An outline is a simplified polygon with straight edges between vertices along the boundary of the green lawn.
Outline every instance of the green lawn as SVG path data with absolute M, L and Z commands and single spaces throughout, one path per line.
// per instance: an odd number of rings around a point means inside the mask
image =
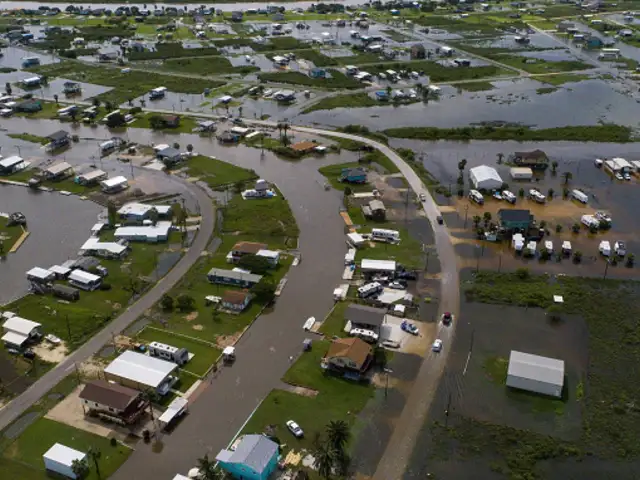
M 543 75 L 534 77 L 535 80 L 556 86 L 562 85 L 566 83 L 571 83 L 578 82 L 590 79 L 590 75 L 584 74 L 559 74 L 555 75 L 549 75 L 547 76 Z
M 225 57 L 209 57 L 205 58 L 189 58 L 173 59 L 164 61 L 162 68 L 166 70 L 202 75 L 232 74 L 234 73 L 244 75 L 261 70 L 257 67 L 252 65 L 233 66 L 231 62 Z
M 241 182 L 247 182 L 258 178 L 257 174 L 253 171 L 213 158 L 202 155 L 198 155 L 188 159 L 187 165 L 188 169 L 188 175 L 192 177 L 198 177 L 205 182 L 213 189 L 218 189 L 223 186 L 232 185 Z
M 179 126 L 175 128 L 168 128 L 157 130 L 155 131 L 166 133 L 192 133 L 197 126 L 197 119 L 190 116 L 181 116 Z M 137 117 L 135 121 L 128 126 L 132 128 L 143 128 L 150 129 L 152 128 L 149 121 L 150 117 L 159 115 L 154 113 L 148 113 Z
M 345 316 L 345 312 L 350 303 L 347 301 L 342 301 L 335 304 L 335 306 L 327 317 L 320 326 L 319 331 L 327 337 L 331 338 L 334 336 L 343 337 L 347 336 L 344 331 L 344 328 L 346 323 Z
M 364 221 L 365 228 L 357 230 L 361 233 L 369 233 L 371 227 L 378 227 L 388 229 L 396 230 L 400 232 L 401 242 L 397 245 L 379 242 L 369 242 L 366 247 L 357 249 L 356 254 L 356 262 L 358 263 L 363 259 L 394 260 L 399 263 L 408 268 L 418 269 L 424 266 L 426 257 L 423 253 L 421 242 L 411 237 L 406 229 L 392 223 L 387 223 L 378 224 Z M 352 217 L 353 223 L 361 223 L 362 219 Z
M 530 73 L 537 74 L 575 71 L 595 68 L 594 66 L 577 60 L 567 61 L 559 61 L 555 62 L 536 59 L 535 63 L 524 63 L 528 59 L 522 56 L 502 54 L 489 56 L 493 59 L 503 64 L 518 68 Z
M 131 449 L 123 445 L 112 446 L 107 438 L 99 436 L 44 418 L 40 418 L 31 425 L 14 441 L 6 446 L 2 453 L 2 459 L 0 463 L 0 469 L 3 473 L 3 479 L 37 480 L 49 478 L 45 473 L 42 455 L 57 442 L 86 453 L 90 447 L 98 449 L 101 453 L 99 464 L 101 478 L 109 478 L 123 464 L 131 453 Z M 90 461 L 90 473 L 87 479 L 94 480 L 99 478 L 94 465 Z
M 278 190 L 276 197 L 264 199 L 251 199 L 245 200 L 238 194 L 233 197 L 224 209 L 223 231 L 228 233 L 239 232 L 244 235 L 250 235 L 263 239 L 273 237 L 296 238 L 299 234 L 299 230 L 289 204 Z
M 471 92 L 482 91 L 486 91 L 494 89 L 493 83 L 479 81 L 477 82 L 461 83 L 455 86 L 459 91 L 467 91 Z
M 43 325 L 44 333 L 53 333 L 66 341 L 71 349 L 76 348 L 86 341 L 91 335 L 125 310 L 132 295 L 128 289 L 133 281 L 138 288 L 146 284 L 140 279 L 153 275 L 159 254 L 168 248 L 169 244 L 178 244 L 180 235 L 178 232 L 173 232 L 168 243 L 150 244 L 134 242 L 130 244 L 131 250 L 125 260 L 101 260 L 101 264 L 108 269 L 109 274 L 104 283 L 111 284 L 111 290 L 98 290 L 91 292 L 82 291 L 77 302 L 68 303 L 62 302 L 52 296 L 28 295 L 10 304 L 6 308 L 25 318 L 36 320 Z
M 42 110 L 36 112 L 30 113 L 16 112 L 15 116 L 19 117 L 23 117 L 37 119 L 53 119 L 57 117 L 57 112 L 61 107 L 53 102 L 49 102 L 38 100 L 42 106 Z
M 314 78 L 299 72 L 294 71 L 282 72 L 275 72 L 259 73 L 258 78 L 263 82 L 286 83 L 311 87 L 324 88 L 354 89 L 363 87 L 362 83 L 336 70 L 329 70 L 330 78 Z
M 200 376 L 204 375 L 206 372 L 221 354 L 220 350 L 211 345 L 198 340 L 186 338 L 175 334 L 168 330 L 164 330 L 154 327 L 147 327 L 137 335 L 137 340 L 149 343 L 155 341 L 163 343 L 180 348 L 185 348 L 195 356 L 184 366 L 184 370 Z
M 319 172 L 326 177 L 330 185 L 337 190 L 344 191 L 346 187 L 350 188 L 352 192 L 367 192 L 372 191 L 374 187 L 370 183 L 360 184 L 355 184 L 338 181 L 343 169 L 361 167 L 363 166 L 357 162 L 350 162 L 346 163 L 330 165 L 320 168 Z
M 285 382 L 313 389 L 319 392 L 316 397 L 308 397 L 274 389 L 266 398 L 243 429 L 243 433 L 261 433 L 269 425 L 275 426 L 275 435 L 291 449 L 312 448 L 315 435 L 322 432 L 330 421 L 343 420 L 352 425 L 358 414 L 374 394 L 374 387 L 364 384 L 360 384 L 337 377 L 324 374 L 320 366 L 320 361 L 329 347 L 329 341 L 315 341 L 311 351 L 303 353 L 282 378 Z M 285 421 L 294 419 L 306 433 L 303 439 L 296 439 L 286 430 Z
M 320 110 L 328 110 L 340 108 L 364 108 L 379 105 L 379 102 L 372 98 L 366 93 L 361 93 L 339 95 L 322 99 L 316 103 L 305 109 L 302 113 L 305 114 Z
M 18 139 L 25 141 L 34 143 L 38 143 L 42 145 L 45 145 L 49 143 L 49 139 L 48 138 L 28 133 L 11 133 L 6 136 L 11 138 Z
M 23 231 L 21 226 L 7 226 L 8 220 L 6 217 L 0 216 L 0 243 L 2 243 L 2 251 L 6 254 L 20 237 L 22 235 Z
M 194 383 L 200 379 L 200 377 L 192 374 L 187 371 L 180 370 L 178 376 L 178 381 L 174 384 L 173 389 L 185 393 L 189 390 Z

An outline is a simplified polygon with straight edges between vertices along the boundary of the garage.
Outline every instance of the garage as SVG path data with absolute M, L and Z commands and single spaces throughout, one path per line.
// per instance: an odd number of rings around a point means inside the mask
M 503 180 L 495 169 L 486 165 L 483 165 L 470 169 L 470 180 L 476 190 L 493 190 L 500 189 L 503 184 Z

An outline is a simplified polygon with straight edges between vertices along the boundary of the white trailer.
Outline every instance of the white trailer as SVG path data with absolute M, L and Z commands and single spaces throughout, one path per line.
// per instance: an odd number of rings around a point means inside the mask
M 592 215 L 582 215 L 581 219 L 581 223 L 591 229 L 592 228 L 599 228 L 600 224 L 599 220 Z
M 603 240 L 602 242 L 601 240 L 599 247 L 599 251 L 603 256 L 608 257 L 611 255 L 611 246 L 609 241 Z
M 584 204 L 588 204 L 588 196 L 583 192 L 579 190 L 575 189 L 571 191 L 571 197 L 576 200 Z

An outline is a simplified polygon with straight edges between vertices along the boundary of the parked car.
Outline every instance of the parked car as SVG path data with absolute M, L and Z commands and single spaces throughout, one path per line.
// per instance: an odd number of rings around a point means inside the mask
M 445 312 L 442 316 L 442 322 L 444 325 L 448 325 L 452 323 L 454 317 L 452 313 L 448 312 Z
M 402 280 L 397 280 L 390 283 L 389 282 L 388 288 L 400 290 L 406 289 L 407 285 L 406 281 Z
M 297 438 L 302 438 L 304 435 L 304 433 L 300 426 L 294 421 L 290 420 L 286 422 L 287 429 L 288 428 L 293 435 Z
M 438 215 L 437 218 L 437 223 L 441 225 L 444 223 L 443 217 L 440 215 Z
M 54 345 L 58 345 L 61 343 L 61 339 L 58 337 L 52 334 L 49 334 L 44 337 L 46 339 L 45 340 Z
M 358 337 L 365 341 L 369 343 L 375 343 L 379 340 L 379 335 L 372 330 L 356 328 L 352 328 L 349 333 L 349 335 Z
M 422 193 L 419 195 L 420 201 L 426 201 L 426 194 Z
M 624 178 L 622 174 L 620 173 L 616 173 L 615 176 L 616 179 L 621 181 L 625 179 Z
M 394 349 L 400 348 L 400 342 L 399 342 L 392 340 L 385 340 L 379 345 L 382 347 Z
M 437 353 L 441 351 L 442 350 L 443 344 L 442 340 L 438 339 L 437 339 L 433 342 L 432 347 L 432 351 Z
M 32 350 L 27 350 L 23 352 L 23 356 L 28 359 L 35 359 L 36 355 Z
M 629 173 L 624 173 L 624 180 L 629 181 L 631 180 L 631 177 Z
M 19 350 L 12 348 L 8 348 L 7 351 L 10 354 L 14 355 L 18 355 L 20 354 Z
M 416 280 L 417 276 L 415 272 L 409 271 L 402 271 L 397 274 L 397 278 L 399 279 L 408 280 Z
M 419 334 L 419 330 L 415 325 L 410 323 L 405 320 L 401 324 L 401 329 L 404 331 L 409 333 L 413 335 L 417 335 Z

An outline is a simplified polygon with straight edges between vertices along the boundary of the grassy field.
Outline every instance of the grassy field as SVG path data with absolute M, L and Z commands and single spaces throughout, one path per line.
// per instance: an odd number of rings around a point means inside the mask
M 404 127 L 388 129 L 383 132 L 390 137 L 408 138 L 424 140 L 506 140 L 529 141 L 580 141 L 625 143 L 632 141 L 630 127 L 615 125 L 596 125 L 594 126 L 571 126 L 543 129 L 534 129 L 526 127 L 470 127 L 448 128 L 424 127 Z
M 57 117 L 57 113 L 60 108 L 53 102 L 49 102 L 38 100 L 42 106 L 42 110 L 33 113 L 19 112 L 15 113 L 15 116 L 36 119 L 53 119 Z
M 363 192 L 370 191 L 374 188 L 370 183 L 360 184 L 356 184 L 341 182 L 338 179 L 340 176 L 343 169 L 350 168 L 362 167 L 362 165 L 356 162 L 347 163 L 330 165 L 320 168 L 319 172 L 326 177 L 330 185 L 337 190 L 343 191 L 348 187 L 354 192 Z
M 246 65 L 234 67 L 228 59 L 224 57 L 209 57 L 205 58 L 196 58 L 172 59 L 164 61 L 162 69 L 199 75 L 205 75 L 235 73 L 244 75 L 261 70 L 259 68 L 251 65 Z
M 455 86 L 459 91 L 467 91 L 472 92 L 493 90 L 494 88 L 493 83 L 479 81 L 477 82 L 461 83 Z
M 137 335 L 137 340 L 149 343 L 155 341 L 163 343 L 180 348 L 186 348 L 189 352 L 194 354 L 194 357 L 182 368 L 199 376 L 203 376 L 220 355 L 221 351 L 215 347 L 209 344 L 196 339 L 186 338 L 184 336 L 176 335 L 166 330 L 162 330 L 155 327 L 147 327 Z
M 258 76 L 259 80 L 264 82 L 285 83 L 311 87 L 333 89 L 331 88 L 342 89 L 355 89 L 360 88 L 364 85 L 353 78 L 347 76 L 336 70 L 329 70 L 331 78 L 313 78 L 299 72 L 292 71 L 288 72 L 260 73 Z
M 419 269 L 424 266 L 425 258 L 423 251 L 422 243 L 410 236 L 408 231 L 400 226 L 389 222 L 380 223 L 372 222 L 365 220 L 359 207 L 350 207 L 349 212 L 354 224 L 361 224 L 364 228 L 357 229 L 361 233 L 369 233 L 371 228 L 378 227 L 400 231 L 401 243 L 396 245 L 387 243 L 375 242 L 368 243 L 366 247 L 356 250 L 356 263 L 358 263 L 363 259 L 388 260 L 394 260 L 409 269 Z
M 147 284 L 142 279 L 152 277 L 155 270 L 159 254 L 167 249 L 170 244 L 179 245 L 180 233 L 174 232 L 166 244 L 147 244 L 132 242 L 129 254 L 123 261 L 115 260 L 101 260 L 101 264 L 108 269 L 109 274 L 105 282 L 111 285 L 111 290 L 98 290 L 91 292 L 81 292 L 79 301 L 71 303 L 62 302 L 52 296 L 28 295 L 8 305 L 8 309 L 27 319 L 37 319 L 46 333 L 52 333 L 65 340 L 71 349 L 77 348 L 95 332 L 126 309 L 131 296 L 130 286 L 133 282 L 137 290 Z
M 152 89 L 160 85 L 164 86 L 170 91 L 179 93 L 196 94 L 202 94 L 206 88 L 216 88 L 222 86 L 224 82 L 205 79 L 190 78 L 187 82 L 184 78 L 145 71 L 138 71 L 134 70 L 128 73 L 122 73 L 118 69 L 96 66 L 92 66 L 71 61 L 35 67 L 29 70 L 42 75 L 46 75 L 50 78 L 60 77 L 114 88 L 110 91 L 97 96 L 102 102 L 110 102 L 117 105 L 146 94 Z
M 56 442 L 86 453 L 90 447 L 98 449 L 101 453 L 99 464 L 101 478 L 109 478 L 123 464 L 132 452 L 130 448 L 120 444 L 112 446 L 107 438 L 92 434 L 45 418 L 41 418 L 28 427 L 17 439 L 4 448 L 0 462 L 0 467 L 6 479 L 13 478 L 23 480 L 37 480 L 49 478 L 45 473 L 42 456 Z M 99 478 L 94 465 L 90 460 L 90 472 L 87 479 L 94 480 Z
M 640 419 L 627 399 L 639 397 L 640 389 L 635 366 L 639 360 L 637 345 L 640 340 L 640 330 L 636 322 L 640 309 L 636 302 L 627 301 L 640 291 L 638 282 L 565 277 L 551 277 L 544 275 L 532 275 L 525 268 L 513 273 L 480 272 L 465 288 L 467 299 L 476 302 L 544 308 L 551 306 L 553 295 L 564 295 L 563 311 L 567 315 L 578 315 L 586 321 L 588 332 L 588 380 L 576 387 L 578 400 L 582 406 L 582 434 L 578 440 L 568 443 L 513 428 L 485 424 L 469 419 L 449 430 L 435 425 L 437 437 L 445 442 L 455 441 L 457 451 L 493 459 L 497 454 L 506 461 L 506 472 L 513 478 L 541 478 L 536 466 L 544 459 L 564 458 L 568 455 L 581 455 L 587 452 L 594 462 L 605 461 L 617 462 L 634 459 L 640 454 L 640 443 L 636 434 L 640 427 Z M 486 366 L 490 378 L 500 378 L 504 375 L 499 360 L 494 360 Z
M 42 145 L 45 145 L 49 143 L 49 139 L 48 138 L 28 133 L 11 133 L 6 136 L 15 139 L 19 139 L 25 141 L 34 143 L 38 143 Z
M 197 120 L 193 117 L 182 116 L 180 119 L 180 125 L 176 128 L 166 128 L 156 131 L 160 131 L 164 133 L 192 133 L 197 126 Z M 139 115 L 133 123 L 129 124 L 129 127 L 134 128 L 141 128 L 150 129 L 152 128 L 149 121 L 151 117 L 159 114 L 151 113 Z
M 429 78 L 431 82 L 435 82 L 442 83 L 465 80 L 481 79 L 486 78 L 509 74 L 509 71 L 493 65 L 473 67 L 450 67 L 442 65 L 434 61 L 421 60 L 412 62 L 410 64 L 397 62 L 393 63 L 381 63 L 377 65 L 371 65 L 366 67 L 367 71 L 373 74 L 381 73 L 388 69 L 397 70 L 405 70 L 409 64 L 416 71 L 424 71 Z
M 20 237 L 23 232 L 22 226 L 7 226 L 8 220 L 6 217 L 0 216 L 0 243 L 2 243 L 2 252 L 6 254 Z
M 282 238 L 296 238 L 299 234 L 299 230 L 294 218 L 290 206 L 278 191 L 278 196 L 270 199 L 255 199 L 245 200 L 239 195 L 235 195 L 224 209 L 223 231 L 227 233 L 239 232 L 243 235 L 253 236 L 257 239 Z
M 322 432 L 326 424 L 332 421 L 343 420 L 352 426 L 357 415 L 374 393 L 373 387 L 324 374 L 319 363 L 329 347 L 329 341 L 315 341 L 311 351 L 303 354 L 286 373 L 283 380 L 288 383 L 313 389 L 319 392 L 316 397 L 307 397 L 275 389 L 268 395 L 243 429 L 243 433 L 262 433 L 268 425 L 275 427 L 275 435 L 285 443 L 288 449 L 312 448 L 315 435 Z M 294 419 L 306 433 L 303 439 L 296 439 L 286 430 L 285 421 Z
M 590 75 L 582 74 L 559 74 L 557 75 L 549 75 L 547 76 L 543 75 L 534 77 L 535 80 L 555 86 L 559 86 L 568 83 L 575 83 L 586 80 L 588 80 L 592 77 Z
M 257 174 L 253 171 L 210 157 L 202 155 L 198 155 L 188 159 L 187 166 L 187 172 L 190 177 L 198 177 L 209 185 L 210 188 L 215 189 L 225 186 L 257 179 Z
M 328 338 L 332 338 L 334 336 L 343 337 L 347 336 L 344 331 L 345 323 L 346 325 L 345 315 L 346 309 L 351 303 L 347 301 L 342 301 L 335 304 L 334 308 L 323 322 L 318 330 Z
M 302 111 L 303 115 L 309 113 L 319 110 L 330 110 L 338 108 L 362 108 L 374 106 L 380 104 L 376 100 L 372 98 L 366 93 L 357 93 L 355 94 L 347 94 L 324 98 Z
M 495 60 L 506 65 L 523 70 L 530 73 L 539 74 L 576 71 L 592 69 L 594 66 L 577 60 L 561 61 L 553 62 L 536 59 L 535 63 L 526 63 L 527 57 L 512 55 L 500 54 L 489 57 Z

